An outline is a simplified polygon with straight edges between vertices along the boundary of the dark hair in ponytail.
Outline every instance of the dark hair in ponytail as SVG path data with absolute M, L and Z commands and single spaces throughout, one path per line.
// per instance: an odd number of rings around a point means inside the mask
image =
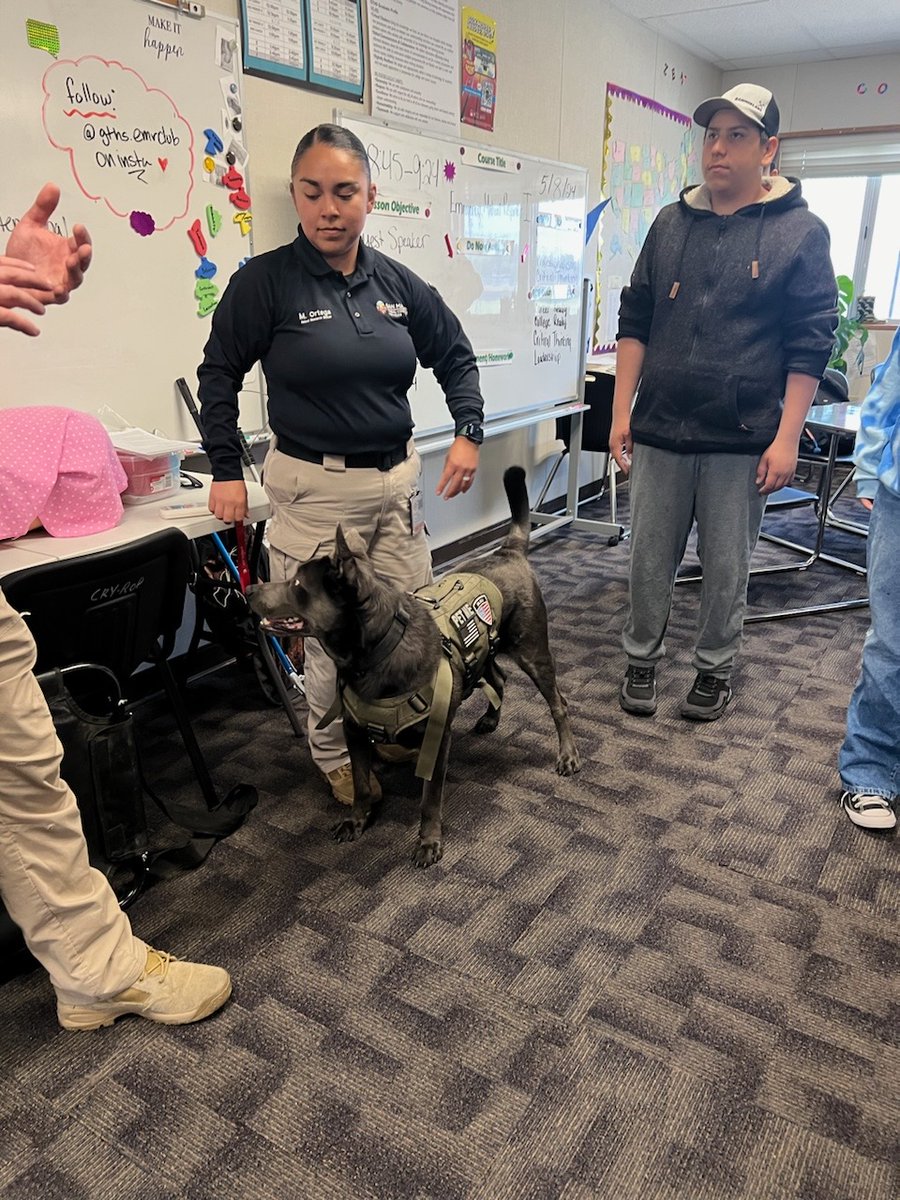
M 291 177 L 298 162 L 311 147 L 317 144 L 323 144 L 347 151 L 355 157 L 365 170 L 367 178 L 371 183 L 371 173 L 370 162 L 364 145 L 356 135 L 344 127 L 332 124 L 324 123 L 312 128 L 305 134 L 296 147 L 291 164 Z

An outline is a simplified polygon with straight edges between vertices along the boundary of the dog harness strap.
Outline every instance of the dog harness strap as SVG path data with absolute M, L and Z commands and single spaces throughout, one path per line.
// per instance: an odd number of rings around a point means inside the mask
M 434 689 L 431 710 L 414 772 L 417 777 L 428 781 L 432 779 L 439 749 L 445 732 L 451 697 L 453 680 L 449 660 L 443 656 L 439 663 Z
M 400 642 L 405 634 L 410 619 L 408 613 L 402 608 L 395 613 L 389 626 L 382 638 L 376 643 L 367 656 L 356 665 L 354 671 L 355 677 L 360 677 L 373 667 L 377 665 L 387 658 Z
M 344 706 L 342 694 L 340 686 L 338 686 L 333 702 L 325 714 L 317 723 L 316 728 L 320 730 L 325 728 L 343 714 Z
M 443 652 L 435 678 L 429 686 L 416 693 L 375 700 L 362 700 L 345 679 L 340 679 L 335 700 L 316 726 L 321 730 L 344 714 L 366 731 L 372 741 L 393 742 L 406 730 L 428 720 L 416 769 L 417 777 L 431 779 L 448 715 L 453 686 L 452 661 L 461 675 L 464 696 L 470 694 L 475 686 L 480 686 L 492 707 L 500 708 L 500 700 L 495 690 L 480 675 L 493 650 L 499 629 L 502 601 L 499 591 L 491 582 L 475 574 L 456 574 L 411 594 L 427 606 L 441 634 Z M 367 667 L 387 656 L 380 652 L 386 642 L 391 650 L 400 640 L 409 620 L 408 614 L 401 609 L 367 661 Z

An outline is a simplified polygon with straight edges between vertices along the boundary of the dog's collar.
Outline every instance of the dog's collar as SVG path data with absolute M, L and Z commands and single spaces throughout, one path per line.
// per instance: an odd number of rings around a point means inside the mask
M 365 658 L 358 661 L 353 670 L 352 677 L 357 679 L 387 658 L 400 643 L 406 632 L 410 619 L 408 613 L 401 607 L 394 613 L 391 622 L 386 631 L 379 640 L 371 649 Z

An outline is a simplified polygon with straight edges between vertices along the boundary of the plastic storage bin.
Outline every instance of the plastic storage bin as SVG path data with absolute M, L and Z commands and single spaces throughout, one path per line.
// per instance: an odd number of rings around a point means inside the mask
M 124 504 L 135 505 L 150 502 L 177 494 L 180 490 L 180 466 L 181 456 L 177 451 L 153 457 L 148 457 L 117 451 L 117 455 L 128 477 L 128 485 L 121 498 Z

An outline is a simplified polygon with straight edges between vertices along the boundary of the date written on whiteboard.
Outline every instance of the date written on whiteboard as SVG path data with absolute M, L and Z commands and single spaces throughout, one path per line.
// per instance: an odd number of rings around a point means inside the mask
M 577 182 L 564 175 L 546 171 L 541 177 L 539 188 L 539 195 L 557 199 L 557 198 L 566 199 L 576 195 L 577 189 Z
M 437 187 L 439 181 L 440 161 L 437 157 L 422 156 L 417 153 L 404 154 L 396 149 L 390 150 L 370 141 L 366 148 L 370 162 L 373 181 L 407 182 L 412 181 L 421 189 Z

